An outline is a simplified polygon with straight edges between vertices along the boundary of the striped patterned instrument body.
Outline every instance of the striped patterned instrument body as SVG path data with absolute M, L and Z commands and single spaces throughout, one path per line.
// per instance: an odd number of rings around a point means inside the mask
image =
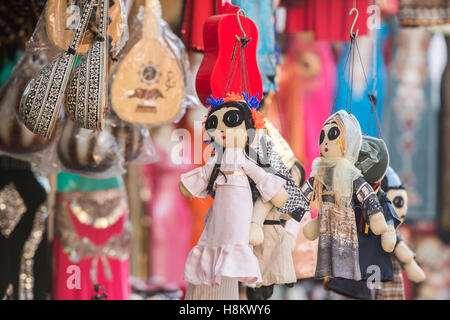
M 52 134 L 55 123 L 59 116 L 60 108 L 69 77 L 74 63 L 75 55 L 74 55 L 84 33 L 92 8 L 93 0 L 91 0 L 86 3 L 77 29 L 75 33 L 70 47 L 42 69 L 37 75 L 30 80 L 23 94 L 19 108 L 19 115 L 26 127 L 32 132 L 48 139 Z
M 83 57 L 70 78 L 66 93 L 65 109 L 70 119 L 75 122 L 78 126 L 88 129 L 103 129 L 107 98 L 107 83 L 108 43 L 106 34 L 108 22 L 108 0 L 99 0 L 100 4 L 100 31 L 97 38 L 87 52 Z

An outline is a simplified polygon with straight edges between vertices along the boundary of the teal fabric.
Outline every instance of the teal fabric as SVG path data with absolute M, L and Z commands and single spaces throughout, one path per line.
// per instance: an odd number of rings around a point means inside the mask
M 3 66 L 1 70 L 0 71 L 0 87 L 10 75 L 11 74 L 14 67 L 18 61 L 24 53 L 25 52 L 20 51 L 19 52 L 18 51 L 13 59 L 5 58 L 3 62 Z
M 121 176 L 114 177 L 106 179 L 96 179 L 87 177 L 72 173 L 66 172 L 59 172 L 57 179 L 57 191 L 91 191 L 109 189 L 119 188 L 123 188 L 124 184 L 123 180 Z
M 277 59 L 275 32 L 275 12 L 273 6 L 273 0 L 233 0 L 232 4 L 238 6 L 245 11 L 249 18 L 254 22 L 257 27 L 258 31 L 257 58 L 257 63 L 260 70 L 263 82 L 263 92 L 277 91 L 278 89 L 275 83 L 276 67 Z

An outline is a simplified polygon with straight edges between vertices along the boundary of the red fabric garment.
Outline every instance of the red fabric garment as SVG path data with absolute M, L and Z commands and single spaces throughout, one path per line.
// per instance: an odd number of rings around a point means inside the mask
M 203 39 L 203 26 L 206 19 L 210 16 L 214 14 L 217 8 L 217 0 L 186 0 L 184 12 L 184 17 L 182 29 L 182 39 L 185 45 L 188 50 L 202 51 L 204 50 Z
M 354 12 L 351 16 L 347 15 L 354 6 L 359 10 L 359 16 L 354 28 L 355 33 L 358 28 L 359 30 L 358 35 L 368 35 L 367 21 L 368 17 L 367 9 L 370 4 L 370 0 L 282 0 L 281 5 L 287 8 L 286 23 L 285 33 L 292 33 L 310 31 L 314 32 L 316 40 L 337 41 L 349 41 L 349 33 L 356 14 Z
M 83 259 L 76 263 L 70 260 L 68 255 L 64 250 L 59 238 L 56 235 L 53 242 L 53 268 L 54 272 L 53 277 L 53 299 L 58 300 L 89 300 L 95 293 L 90 274 L 93 256 Z M 128 259 L 123 260 L 107 257 L 111 271 L 112 279 L 107 278 L 104 271 L 103 262 L 99 259 L 97 267 L 97 271 L 98 283 L 104 287 L 108 296 L 106 300 L 128 300 L 131 290 L 128 282 L 129 270 L 129 263 Z M 119 220 L 109 227 L 104 229 L 96 229 L 93 227 L 82 223 L 71 214 L 70 217 L 73 224 L 73 228 L 80 238 L 86 237 L 93 243 L 97 245 L 103 245 L 109 238 L 122 232 L 126 218 L 126 213 L 125 213 Z M 68 268 L 72 266 L 79 266 L 80 274 L 80 288 L 69 288 L 67 284 L 72 283 L 69 278 L 74 275 L 73 271 Z
M 158 162 L 143 166 L 142 171 L 144 183 L 148 185 L 151 192 L 151 197 L 147 203 L 147 211 L 151 222 L 149 228 L 150 237 L 149 241 L 150 271 L 151 277 L 155 277 L 168 284 L 175 284 L 184 290 L 188 287 L 183 278 L 185 262 L 189 252 L 192 247 L 193 227 L 193 215 L 191 209 L 188 204 L 188 199 L 181 194 L 178 189 L 178 185 L 180 181 L 180 175 L 193 167 L 187 164 L 175 164 L 171 161 L 170 154 L 168 154 L 162 149 L 155 145 L 161 158 Z

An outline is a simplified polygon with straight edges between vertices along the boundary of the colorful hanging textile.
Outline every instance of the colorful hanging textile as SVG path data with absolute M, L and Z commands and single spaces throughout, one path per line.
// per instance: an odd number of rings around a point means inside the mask
M 105 289 L 107 299 L 116 300 L 125 300 L 129 298 L 130 288 L 128 280 L 129 272 L 129 250 L 131 231 L 131 227 L 128 221 L 128 204 L 122 178 L 116 177 L 109 179 L 95 179 L 83 177 L 74 174 L 60 173 L 58 180 L 55 217 L 55 234 L 53 244 L 53 298 L 59 300 L 87 300 L 96 295 L 94 285 L 98 284 Z
M 193 228 L 193 217 L 188 203 L 188 199 L 182 196 L 178 189 L 179 180 L 180 174 L 191 168 L 191 165 L 177 165 L 172 162 L 169 154 L 159 147 L 158 154 L 161 158 L 158 162 L 143 167 L 143 175 L 144 183 L 149 190 L 150 198 L 146 205 L 150 223 L 149 237 L 150 276 L 160 279 L 165 283 L 173 283 L 185 289 L 187 286 L 183 279 L 185 261 L 192 246 Z
M 437 64 L 442 64 L 436 53 L 437 47 L 433 49 L 429 48 L 431 35 L 427 30 L 418 28 L 405 28 L 398 31 L 389 75 L 387 96 L 384 108 L 383 127 L 382 133 L 390 153 L 390 165 L 399 173 L 400 179 L 404 182 L 408 195 L 408 221 L 434 220 L 436 215 L 437 173 L 437 130 L 438 124 L 437 113 L 439 106 L 439 93 L 432 94 L 433 74 Z M 436 80 L 440 81 L 441 75 L 439 71 Z
M 348 16 L 349 11 L 354 7 L 358 8 L 359 14 L 358 20 L 355 25 L 355 30 L 359 29 L 359 36 L 368 34 L 367 21 L 369 17 L 367 10 L 371 3 L 371 0 L 335 0 L 331 1 L 327 0 L 282 0 L 281 5 L 287 7 L 286 24 L 285 33 L 293 33 L 305 31 L 310 31 L 314 33 L 316 40 L 337 41 L 344 41 L 349 42 L 349 32 L 354 19 Z
M 245 11 L 249 18 L 256 24 L 259 35 L 257 49 L 257 62 L 263 81 L 263 92 L 277 91 L 277 86 L 275 82 L 277 55 L 275 33 L 275 17 L 274 0 L 233 0 L 232 4 L 238 6 Z
M 448 0 L 399 0 L 399 11 L 398 18 L 401 26 L 431 26 L 449 24 L 450 22 L 450 4 Z
M 185 45 L 188 50 L 200 51 L 204 51 L 203 36 L 203 26 L 205 21 L 209 16 L 213 15 L 217 8 L 217 0 L 186 0 L 184 10 L 184 16 L 182 28 L 181 32 L 182 34 L 182 39 Z
M 352 55 L 348 58 L 347 67 L 345 68 L 347 58 L 350 47 L 350 44 L 346 44 L 343 52 L 338 63 L 338 71 L 336 77 L 336 84 L 338 92 L 334 111 L 342 109 L 349 111 L 351 103 L 351 113 L 358 119 L 363 134 L 378 137 L 379 135 L 377 123 L 368 94 L 372 92 L 376 94 L 377 103 L 376 107 L 378 118 L 381 122 L 382 117 L 385 89 L 386 68 L 383 53 L 383 47 L 387 39 L 388 29 L 387 25 L 383 23 L 380 30 L 374 30 L 370 37 L 359 37 L 356 39 L 363 65 L 362 69 L 357 49 L 355 44 L 354 60 L 352 63 Z M 349 78 L 348 72 L 353 74 L 353 88 L 351 88 Z M 353 62 L 353 72 L 349 69 Z
M 438 136 L 439 146 L 439 167 L 438 172 L 440 172 L 438 179 L 438 212 L 439 216 L 438 220 L 439 234 L 442 240 L 449 244 L 450 240 L 450 198 L 447 194 L 450 187 L 450 109 L 450 36 L 446 36 L 445 38 L 447 53 L 447 63 L 442 77 L 441 90 L 441 109 L 439 113 L 439 132 Z

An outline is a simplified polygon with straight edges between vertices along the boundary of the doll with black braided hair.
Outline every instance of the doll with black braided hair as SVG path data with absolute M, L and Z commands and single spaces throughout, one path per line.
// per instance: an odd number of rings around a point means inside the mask
M 183 195 L 204 198 L 209 194 L 214 194 L 214 200 L 202 234 L 197 244 L 188 255 L 185 267 L 184 278 L 189 284 L 186 294 L 186 299 L 238 299 L 238 281 L 248 284 L 260 283 L 262 280 L 258 262 L 249 244 L 250 228 L 253 206 L 252 195 L 249 178 L 253 180 L 264 202 L 270 201 L 275 207 L 282 207 L 290 197 L 284 188 L 286 180 L 264 169 L 264 164 L 254 159 L 256 154 L 250 146 L 256 131 L 264 122 L 256 110 L 259 103 L 256 96 L 249 99 L 247 94 L 242 94 L 243 98 L 234 96 L 226 99 L 207 99 L 211 106 L 205 125 L 206 131 L 212 141 L 223 148 L 218 155 L 210 158 L 205 165 L 181 175 L 180 190 Z

